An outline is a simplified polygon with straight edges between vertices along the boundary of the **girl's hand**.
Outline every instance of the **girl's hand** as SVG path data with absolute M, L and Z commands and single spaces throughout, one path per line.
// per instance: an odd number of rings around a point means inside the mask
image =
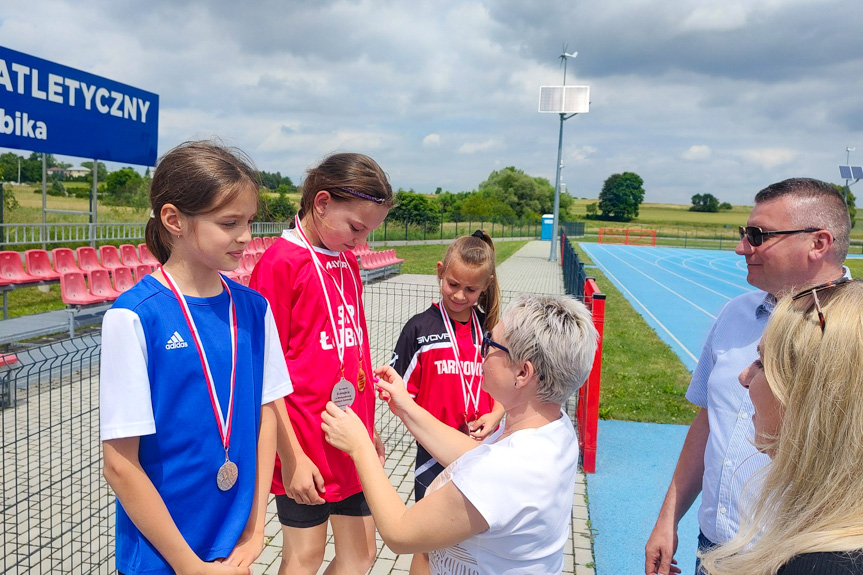
M 296 453 L 296 464 L 291 468 L 282 461 L 282 477 L 286 495 L 298 503 L 308 505 L 318 505 L 327 502 L 319 495 L 325 491 L 325 482 L 317 466 L 303 453 Z
M 387 402 L 390 409 L 395 415 L 401 418 L 407 409 L 415 403 L 408 393 L 404 382 L 395 370 L 390 366 L 383 366 L 376 369 L 374 373 L 380 378 L 376 385 L 380 399 Z
M 225 559 L 217 559 L 215 562 L 208 562 L 200 561 L 195 565 L 175 572 L 179 575 L 252 575 L 251 569 L 246 566 L 242 567 L 228 564 Z
M 262 532 L 249 535 L 243 533 L 229 556 L 225 559 L 217 561 L 228 565 L 242 567 L 249 567 L 260 555 L 264 546 L 264 534 Z
M 328 443 L 352 456 L 354 452 L 369 440 L 368 432 L 364 424 L 350 407 L 346 407 L 344 412 L 331 401 L 326 404 L 326 411 L 322 413 L 322 429 Z
M 478 441 L 482 441 L 492 433 L 498 426 L 503 415 L 497 416 L 495 412 L 488 412 L 469 424 L 469 433 L 470 437 Z

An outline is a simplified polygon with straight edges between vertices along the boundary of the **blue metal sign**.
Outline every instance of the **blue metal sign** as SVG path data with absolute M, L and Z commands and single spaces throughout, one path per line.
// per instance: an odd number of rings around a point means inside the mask
M 158 117 L 159 96 L 155 94 L 0 46 L 0 147 L 10 148 L 151 166 L 155 164 L 157 155 Z

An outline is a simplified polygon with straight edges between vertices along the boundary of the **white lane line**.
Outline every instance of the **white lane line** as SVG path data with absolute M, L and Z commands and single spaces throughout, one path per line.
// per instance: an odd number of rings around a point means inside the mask
M 646 314 L 650 316 L 661 328 L 691 359 L 697 363 L 698 359 L 658 318 L 628 289 L 600 262 L 592 255 L 590 256 L 593 261 L 603 272 L 607 276 L 613 281 L 618 288 L 624 291 L 628 294 L 632 301 L 636 302 Z

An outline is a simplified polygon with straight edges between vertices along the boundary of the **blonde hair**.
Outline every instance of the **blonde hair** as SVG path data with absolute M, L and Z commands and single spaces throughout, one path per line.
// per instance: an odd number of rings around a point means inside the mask
M 796 555 L 818 552 L 839 552 L 863 549 L 863 377 L 863 283 L 855 281 L 818 291 L 818 296 L 825 319 L 823 334 L 812 295 L 804 295 L 795 300 L 787 296 L 778 303 L 762 339 L 764 371 L 769 386 L 781 406 L 782 420 L 777 435 L 758 447 L 771 453 L 774 461 L 762 472 L 763 482 L 752 512 L 738 535 L 728 543 L 705 554 L 701 564 L 710 575 L 737 574 L 773 574 Z
M 496 275 L 495 250 L 491 237 L 483 230 L 476 230 L 472 235 L 459 237 L 451 243 L 445 253 L 442 263 L 442 273 L 446 272 L 452 262 L 456 258 L 470 268 L 485 267 L 488 271 L 490 278 L 489 284 L 479 297 L 477 305 L 486 315 L 483 328 L 488 331 L 492 330 L 499 321 L 501 303 L 501 294 Z

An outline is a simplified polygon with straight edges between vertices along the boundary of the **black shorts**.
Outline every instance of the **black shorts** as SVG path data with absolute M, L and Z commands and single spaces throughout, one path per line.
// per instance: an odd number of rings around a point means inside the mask
M 370 516 L 371 512 L 363 493 L 360 492 L 337 502 L 328 502 L 317 505 L 310 505 L 300 504 L 286 495 L 275 495 L 278 516 L 280 523 L 285 526 L 299 528 L 309 528 L 325 523 L 331 515 L 362 517 Z
M 422 445 L 417 443 L 417 453 L 415 467 L 415 492 L 414 497 L 415 501 L 421 500 L 424 496 L 427 489 L 438 475 L 444 471 L 444 467 L 434 459 Z

